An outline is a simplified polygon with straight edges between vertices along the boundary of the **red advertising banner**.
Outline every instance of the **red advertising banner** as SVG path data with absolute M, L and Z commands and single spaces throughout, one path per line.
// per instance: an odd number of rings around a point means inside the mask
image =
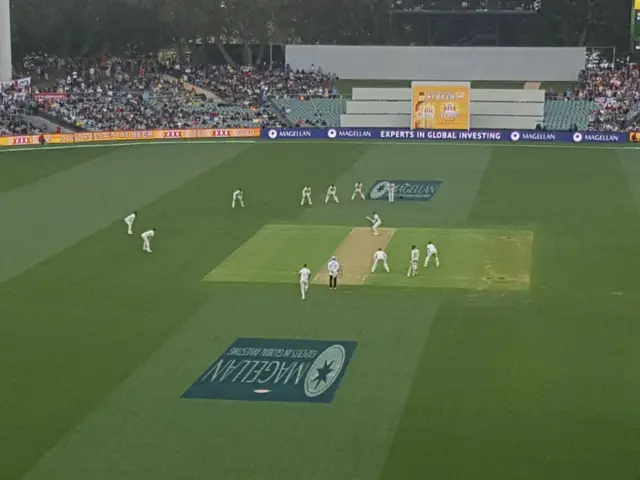
M 41 93 L 33 94 L 32 96 L 34 100 L 39 101 L 54 101 L 68 98 L 69 94 L 62 92 L 43 92 Z
M 109 142 L 155 140 L 199 139 L 208 138 L 260 138 L 261 128 L 232 128 L 230 129 L 196 129 L 162 130 L 115 131 L 86 132 L 71 134 L 45 134 L 45 140 L 47 144 L 66 144 L 96 142 Z M 16 136 L 0 137 L 0 146 L 39 145 L 39 135 L 28 135 L 26 136 Z

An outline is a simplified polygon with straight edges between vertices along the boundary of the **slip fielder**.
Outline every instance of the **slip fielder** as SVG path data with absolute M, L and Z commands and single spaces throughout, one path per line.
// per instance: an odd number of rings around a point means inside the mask
M 351 200 L 354 200 L 359 195 L 361 199 L 365 200 L 365 197 L 362 191 L 362 183 L 360 182 L 356 182 L 354 186 L 354 190 L 352 195 Z
M 339 201 L 337 195 L 337 187 L 333 184 L 328 188 L 325 200 L 325 203 L 329 203 L 328 202 L 331 197 L 333 199 L 335 203 L 339 203 Z
M 125 217 L 124 221 L 127 226 L 129 236 L 134 234 L 133 229 L 133 224 L 137 216 L 137 212 L 135 211 L 126 217 Z
M 371 272 L 374 273 L 376 269 L 379 262 L 382 262 L 385 270 L 388 274 L 390 271 L 387 259 L 388 259 L 387 255 L 381 248 L 377 248 L 379 249 L 374 253 L 373 258 L 373 263 L 372 267 Z
M 375 211 L 374 213 L 373 211 L 372 217 L 366 217 L 367 220 L 371 222 L 371 226 L 372 232 L 375 235 L 379 235 L 378 229 L 382 223 L 380 218 Z
M 416 245 L 412 245 L 411 249 L 410 260 L 410 264 L 409 269 L 407 273 L 407 277 L 416 276 L 418 271 L 419 255 L 420 257 L 419 250 Z
M 237 201 L 238 201 L 241 207 L 244 208 L 243 197 L 243 190 L 239 188 L 233 192 L 232 203 L 232 208 L 235 208 L 236 202 Z
M 432 256 L 435 260 L 436 267 L 439 267 L 440 265 L 438 253 L 436 247 L 431 243 L 433 242 L 428 242 L 426 250 L 426 256 L 424 266 L 427 267 Z
M 335 290 L 337 289 L 337 281 L 340 271 L 340 265 L 336 257 L 332 256 L 329 262 L 327 267 L 329 275 L 329 288 Z
M 150 247 L 150 242 L 151 238 L 155 236 L 156 228 L 149 230 L 141 234 L 141 237 L 143 241 L 143 251 L 150 253 L 152 253 L 152 251 Z
M 301 296 L 302 300 L 305 300 L 308 289 L 309 284 L 309 280 L 311 273 L 310 269 L 307 268 L 307 264 L 304 264 L 300 271 L 298 272 L 301 292 Z
M 388 187 L 388 199 L 389 203 L 394 203 L 395 201 L 395 192 L 396 186 L 394 183 L 390 183 Z
M 302 207 L 305 203 L 306 200 L 310 206 L 312 205 L 311 196 L 311 187 L 309 186 L 305 186 L 302 191 L 302 196 L 301 205 Z

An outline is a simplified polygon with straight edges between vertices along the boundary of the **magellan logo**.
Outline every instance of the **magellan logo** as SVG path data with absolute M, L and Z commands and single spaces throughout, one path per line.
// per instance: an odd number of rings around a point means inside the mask
M 422 200 L 427 201 L 433 198 L 442 184 L 442 181 L 417 181 L 395 180 L 378 180 L 373 185 L 369 192 L 369 199 L 374 200 L 382 200 L 388 198 L 389 186 L 392 182 L 395 186 L 395 201 Z
M 329 129 L 327 133 L 328 138 L 329 138 L 333 139 L 337 137 L 337 133 L 335 129 Z
M 268 131 L 268 137 L 272 139 L 273 139 L 277 138 L 278 134 L 278 132 L 277 131 L 272 129 Z
M 303 402 L 330 403 L 333 399 L 356 348 L 356 343 L 351 341 L 282 340 L 274 339 L 252 339 L 242 338 L 236 340 L 232 346 L 207 369 L 181 397 L 186 398 L 199 398 L 237 400 Z
M 510 137 L 512 141 L 519 141 L 520 137 L 520 133 L 516 131 L 512 132 Z
M 371 189 L 369 193 L 369 198 L 373 200 L 381 199 L 382 198 L 386 198 L 388 194 L 389 186 L 390 182 L 386 181 L 377 181 Z
M 583 139 L 583 137 L 581 133 L 579 132 L 575 132 L 573 135 L 573 141 L 576 142 L 581 142 Z

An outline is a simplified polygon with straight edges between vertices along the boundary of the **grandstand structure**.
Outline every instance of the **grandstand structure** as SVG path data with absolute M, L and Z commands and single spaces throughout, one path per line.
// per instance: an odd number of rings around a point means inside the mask
M 471 128 L 486 129 L 534 129 L 544 123 L 544 110 L 545 94 L 544 90 L 534 89 L 471 89 L 470 100 Z M 340 116 L 340 125 L 344 127 L 388 127 L 411 128 L 412 94 L 411 88 L 354 88 L 352 100 L 346 102 L 346 112 Z
M 0 0 L 0 82 L 6 82 L 11 80 L 12 76 L 11 40 L 10 9 L 10 4 L 9 0 Z

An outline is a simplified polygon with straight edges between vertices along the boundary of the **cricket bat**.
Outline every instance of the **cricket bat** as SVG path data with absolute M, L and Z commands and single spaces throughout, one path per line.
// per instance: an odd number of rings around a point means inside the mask
M 371 218 L 367 216 L 368 217 L 364 217 L 370 222 L 373 223 L 373 220 Z

